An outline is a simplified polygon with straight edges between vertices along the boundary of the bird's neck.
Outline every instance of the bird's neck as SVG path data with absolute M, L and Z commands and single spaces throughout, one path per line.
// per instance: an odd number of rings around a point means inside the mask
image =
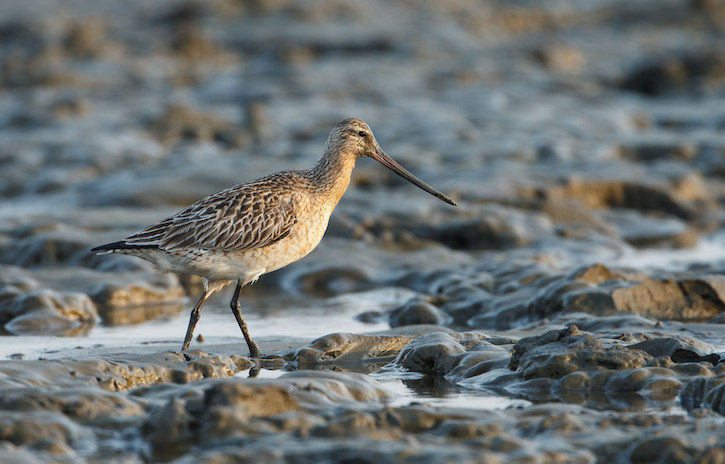
M 337 204 L 345 192 L 349 184 L 356 157 L 347 153 L 327 151 L 309 172 L 310 179 L 317 190 L 324 195 L 332 208 Z

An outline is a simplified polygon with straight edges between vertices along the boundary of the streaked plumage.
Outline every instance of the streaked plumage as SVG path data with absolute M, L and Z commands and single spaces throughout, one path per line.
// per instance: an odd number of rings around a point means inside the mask
M 383 153 L 367 125 L 361 120 L 350 118 L 341 122 L 330 133 L 323 156 L 310 171 L 284 171 L 210 195 L 176 214 L 145 228 L 123 240 L 94 248 L 99 253 L 113 252 L 137 256 L 147 260 L 164 270 L 197 275 L 204 277 L 205 290 L 193 310 L 182 350 L 187 348 L 202 305 L 210 295 L 233 281 L 238 282 L 231 305 L 253 357 L 259 357 L 259 351 L 249 336 L 239 308 L 238 299 L 242 286 L 255 281 L 261 275 L 276 270 L 302 258 L 315 248 L 324 234 L 331 213 L 349 185 L 351 173 L 358 157 L 372 157 L 421 188 L 451 204 L 455 204 L 452 200 L 418 180 Z

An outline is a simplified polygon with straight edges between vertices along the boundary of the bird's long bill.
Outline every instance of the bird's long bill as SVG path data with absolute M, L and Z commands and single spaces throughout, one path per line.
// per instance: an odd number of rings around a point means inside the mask
M 373 155 L 372 157 L 379 162 L 394 172 L 398 175 L 412 183 L 423 190 L 451 205 L 458 206 L 454 201 L 444 194 L 431 187 L 416 177 L 408 171 L 381 150 L 379 148 Z

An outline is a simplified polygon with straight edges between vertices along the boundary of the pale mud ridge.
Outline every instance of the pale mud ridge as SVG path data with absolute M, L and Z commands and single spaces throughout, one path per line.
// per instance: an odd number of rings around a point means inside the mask
M 0 462 L 521 462 L 717 463 L 725 461 L 725 10 L 718 1 L 426 2 L 319 0 L 164 2 L 74 0 L 60 4 L 33 0 L 0 4 L 0 350 Z M 199 278 L 160 273 L 138 259 L 90 255 L 90 247 L 120 238 L 212 192 L 281 169 L 307 168 L 317 159 L 331 126 L 349 115 L 368 120 L 383 148 L 425 181 L 454 197 L 462 206 L 454 209 L 411 187 L 369 160 L 361 160 L 320 248 L 301 262 L 263 278 L 243 294 L 250 329 L 268 356 L 256 364 L 247 358 L 223 294 L 207 306 L 190 353 L 178 353 L 189 306 L 200 290 Z M 500 407 L 479 407 L 483 395 Z

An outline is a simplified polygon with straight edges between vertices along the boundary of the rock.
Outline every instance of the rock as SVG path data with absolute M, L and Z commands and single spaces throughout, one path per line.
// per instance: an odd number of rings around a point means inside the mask
M 580 200 L 588 207 L 597 209 L 606 208 L 628 208 L 641 211 L 658 212 L 675 216 L 686 220 L 696 217 L 698 213 L 691 199 L 663 186 L 628 181 L 608 180 L 589 180 L 571 179 L 562 185 L 552 189 L 548 192 L 548 196 L 553 199 L 564 198 L 574 198 Z
M 616 393 L 646 392 L 649 398 L 659 400 L 670 400 L 675 398 L 680 392 L 682 385 L 676 378 L 675 373 L 670 370 L 657 367 L 647 367 L 636 369 L 625 369 L 617 371 L 608 376 L 603 390 Z M 596 385 L 598 379 L 593 379 Z
M 623 145 L 619 149 L 619 156 L 629 159 L 640 161 L 650 162 L 667 159 L 678 159 L 688 161 L 694 160 L 697 151 L 697 147 L 691 144 L 683 143 L 679 141 L 659 140 L 656 139 L 651 141 L 640 141 Z
M 157 457 L 181 455 L 189 451 L 190 447 L 197 441 L 194 429 L 196 424 L 194 418 L 186 408 L 187 401 L 177 398 L 171 398 L 165 405 L 158 407 L 151 411 L 147 420 L 142 427 L 144 435 L 153 448 L 154 453 Z
M 391 327 L 398 327 L 408 325 L 424 324 L 439 325 L 445 325 L 450 318 L 435 306 L 424 301 L 412 300 L 397 308 L 393 309 L 389 316 L 389 322 Z
M 654 357 L 669 356 L 674 363 L 703 362 L 708 362 L 714 365 L 720 362 L 720 355 L 714 353 L 706 354 L 699 348 L 687 344 L 675 338 L 655 338 L 628 346 L 628 348 L 637 349 L 646 352 Z
M 616 237 L 618 233 L 616 229 L 606 222 L 600 211 L 589 209 L 581 200 L 574 198 L 555 198 L 549 197 L 544 200 L 541 209 L 556 225 L 564 224 L 570 227 L 577 227 L 595 230 L 609 236 Z
M 643 351 L 633 350 L 618 346 L 605 347 L 602 343 L 590 335 L 579 332 L 576 326 L 565 329 L 550 331 L 540 336 L 529 337 L 521 339 L 514 347 L 514 351 L 508 369 L 521 370 L 522 378 L 529 379 L 542 377 L 558 379 L 578 370 L 621 369 L 629 369 L 642 367 L 653 358 Z
M 77 385 L 72 388 L 65 388 L 49 390 L 42 387 L 31 387 L 23 389 L 2 389 L 3 394 L 0 400 L 0 409 L 6 411 L 44 411 L 62 414 L 71 419 L 82 424 L 95 425 L 114 427 L 114 421 L 122 421 L 132 417 L 144 414 L 144 407 L 131 397 L 124 396 L 95 387 Z
M 685 385 L 680 395 L 681 401 L 684 407 L 689 410 L 702 407 L 711 409 L 725 416 L 725 376 L 720 375 L 716 377 L 700 377 L 693 380 Z
M 333 333 L 317 339 L 308 345 L 294 350 L 284 355 L 285 360 L 296 361 L 301 364 L 334 363 L 338 364 L 368 362 L 379 362 L 393 357 L 410 341 L 410 337 L 398 336 L 372 336 L 344 333 Z
M 659 461 L 677 463 L 685 463 L 690 461 L 691 457 L 683 442 L 680 438 L 673 436 L 662 436 L 664 437 L 644 438 L 632 444 L 629 450 L 629 460 L 634 464 L 641 464 L 655 462 Z
M 149 388 L 143 393 L 144 397 L 167 401 L 153 409 L 142 426 L 154 447 L 157 458 L 176 456 L 186 453 L 193 444 L 244 436 L 251 433 L 274 434 L 276 430 L 307 428 L 324 421 L 308 417 L 305 411 L 334 408 L 358 402 L 378 401 L 387 398 L 388 394 L 366 375 L 326 371 L 298 371 L 273 379 L 215 379 L 173 389 L 169 389 L 162 386 Z
M 661 218 L 646 216 L 635 211 L 624 211 L 610 211 L 603 214 L 607 223 L 617 228 L 620 237 L 630 244 L 639 248 L 654 247 L 686 248 L 695 246 L 700 238 L 698 232 L 683 221 L 675 218 Z
M 546 44 L 534 52 L 534 57 L 544 65 L 553 70 L 558 72 L 578 74 L 582 71 L 586 63 L 586 58 L 581 51 L 573 47 L 562 44 Z
M 623 89 L 643 94 L 649 96 L 654 96 L 685 91 L 692 91 L 703 77 L 713 72 L 718 73 L 717 68 L 722 62 L 722 57 L 715 51 L 704 49 L 698 49 L 698 51 L 681 51 L 677 53 L 672 53 L 659 57 L 648 57 L 633 65 L 620 80 L 619 86 Z
M 83 20 L 71 23 L 68 28 L 64 42 L 66 52 L 71 55 L 83 58 L 94 58 L 109 54 L 115 47 L 109 40 L 106 33 L 106 25 L 101 17 L 91 17 Z
M 96 439 L 92 432 L 86 428 L 78 425 L 71 420 L 60 414 L 38 411 L 32 412 L 4 412 L 0 416 L 0 440 L 11 443 L 15 445 L 48 452 L 52 455 L 58 455 L 70 458 L 77 457 L 84 452 L 92 451 L 96 446 Z
M 20 448 L 10 443 L 2 443 L 0 446 L 0 460 L 5 463 L 10 464 L 41 464 L 47 461 L 52 455 L 48 453 L 47 457 L 35 450 Z
M 175 28 L 176 36 L 172 43 L 172 48 L 179 56 L 189 60 L 203 60 L 220 59 L 225 57 L 225 53 L 211 40 L 206 35 L 200 28 L 189 22 L 183 22 Z
M 390 393 L 377 382 L 363 374 L 347 372 L 336 372 L 327 370 L 325 371 L 302 371 L 290 372 L 279 378 L 279 383 L 290 388 L 292 394 L 300 405 L 307 408 L 315 408 L 333 404 L 341 404 L 353 402 L 369 402 L 380 401 L 390 397 Z
M 345 292 L 360 291 L 370 289 L 370 278 L 365 270 L 358 267 L 351 266 L 347 267 L 334 266 L 320 269 L 308 269 L 307 271 L 295 276 L 293 285 L 306 293 L 321 296 L 330 296 L 339 294 Z
M 539 239 L 551 235 L 553 227 L 546 216 L 526 213 L 514 209 L 491 206 L 478 211 L 476 219 L 449 221 L 435 229 L 420 232 L 424 237 L 436 240 L 454 249 L 496 249 L 510 247 L 526 246 Z
M 27 299 L 28 304 L 35 300 L 38 306 L 48 307 L 51 301 L 58 307 L 63 307 L 63 301 L 82 309 L 72 310 L 80 315 L 69 315 L 65 318 L 79 321 L 85 327 L 92 326 L 98 315 L 106 325 L 123 325 L 137 323 L 160 317 L 178 313 L 186 302 L 185 293 L 175 275 L 149 271 L 101 272 L 80 267 L 56 267 L 44 268 L 31 271 L 19 268 L 2 266 L 0 270 L 0 279 L 12 282 L 20 282 L 23 288 L 35 288 L 32 292 L 26 290 L 18 291 L 16 286 L 7 287 L 8 297 Z M 73 327 L 59 328 L 60 331 L 73 331 L 78 329 L 77 324 L 71 324 Z M 33 297 L 33 294 L 42 295 L 49 295 L 49 301 Z M 42 315 L 31 319 L 40 321 L 31 324 L 42 324 Z M 53 318 L 47 317 L 48 323 L 54 322 Z M 46 301 L 45 305 L 40 300 Z
M 239 369 L 238 365 L 249 367 L 248 361 L 243 358 L 215 355 L 211 356 L 201 351 L 193 351 L 182 354 L 174 352 L 151 354 L 143 356 L 109 356 L 105 359 L 91 358 L 81 359 L 0 361 L 0 388 L 38 386 L 60 386 L 97 385 L 109 391 L 123 391 L 160 383 L 187 383 L 207 377 L 227 377 L 232 375 Z M 30 371 L 27 363 L 33 367 Z
M 393 362 L 404 369 L 423 373 L 444 375 L 450 372 L 463 361 L 466 356 L 467 349 L 471 349 L 483 343 L 485 337 L 480 334 L 471 333 L 457 334 L 448 334 L 439 332 L 426 335 L 415 339 L 405 346 Z
M 613 291 L 611 295 L 617 310 L 631 312 L 645 316 L 651 316 L 661 319 L 694 320 L 712 318 L 725 310 L 725 277 L 714 275 L 696 278 L 662 279 L 648 279 L 641 283 L 628 288 L 620 288 Z
M 64 224 L 45 225 L 35 228 L 28 227 L 15 229 L 12 235 L 18 235 L 17 239 L 0 246 L 0 262 L 26 267 L 37 266 L 49 266 L 63 264 L 88 265 L 98 260 L 89 252 L 94 243 L 95 235 L 76 227 L 68 226 Z
M 87 295 L 76 293 L 60 293 L 45 289 L 21 290 L 13 286 L 3 286 L 0 290 L 0 299 L 1 304 L 0 322 L 7 331 L 16 334 L 65 334 L 78 333 L 89 330 L 95 323 L 98 316 L 95 306 Z
M 627 312 L 659 319 L 690 320 L 705 320 L 716 316 L 725 310 L 725 301 L 721 295 L 725 295 L 725 280 L 717 274 L 684 275 L 676 275 L 669 278 L 655 278 L 624 272 L 614 272 L 602 266 L 577 270 L 572 276 L 579 281 L 589 281 L 599 285 L 568 288 L 565 282 L 561 283 L 564 291 L 552 295 L 553 301 L 544 293 L 531 304 L 535 311 L 544 311 L 548 308 L 560 310 L 558 305 L 569 312 L 585 312 L 598 315 L 610 314 L 616 312 Z M 537 306 L 542 306 L 541 310 L 536 310 Z
M 579 268 L 572 273 L 570 277 L 575 280 L 599 285 L 611 280 L 623 280 L 628 281 L 639 278 L 639 275 L 624 271 L 614 271 L 601 264 L 597 263 L 592 265 L 586 266 Z
M 204 399 L 204 409 L 200 417 L 201 439 L 210 440 L 233 436 L 243 435 L 252 431 L 250 421 L 255 418 L 271 416 L 300 409 L 297 401 L 284 385 L 277 384 L 273 385 L 249 385 L 234 381 L 213 382 L 210 388 L 205 390 Z M 182 434 L 179 438 L 184 438 Z
M 631 330 L 635 328 L 652 328 L 658 323 L 655 320 L 635 315 L 628 315 L 601 317 L 586 315 L 579 316 L 576 314 L 570 314 L 564 313 L 556 320 L 561 320 L 564 325 L 574 325 L 584 331 L 591 332 L 602 332 L 606 331 L 621 332 L 622 328 L 627 328 L 627 330 Z
M 180 139 L 188 139 L 202 142 L 217 141 L 223 142 L 230 146 L 238 145 L 240 135 L 234 131 L 230 122 L 216 115 L 202 112 L 184 105 L 169 105 L 161 116 L 149 123 L 150 129 L 158 139 L 167 144 L 176 142 Z

